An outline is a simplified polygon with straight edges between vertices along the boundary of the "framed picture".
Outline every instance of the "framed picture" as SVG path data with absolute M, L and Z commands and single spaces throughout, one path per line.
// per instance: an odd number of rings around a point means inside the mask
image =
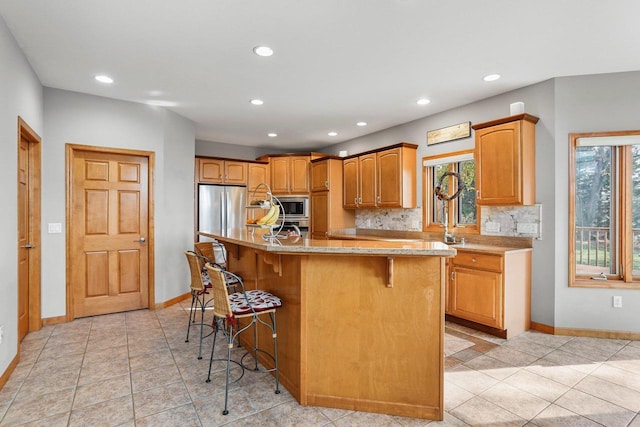
M 427 132 L 427 145 L 431 145 L 439 143 L 451 141 L 466 138 L 471 135 L 471 127 L 470 129 L 471 122 L 470 121 L 434 130 Z

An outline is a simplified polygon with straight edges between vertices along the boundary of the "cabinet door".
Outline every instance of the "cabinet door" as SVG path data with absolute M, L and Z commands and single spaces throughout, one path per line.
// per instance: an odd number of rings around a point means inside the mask
M 376 163 L 376 153 L 365 155 L 359 157 L 360 183 L 360 202 L 358 207 L 366 208 L 367 207 L 376 207 L 377 185 L 376 174 L 377 170 Z
M 512 122 L 476 130 L 476 163 L 477 203 L 487 205 L 504 205 L 523 204 L 522 198 L 521 167 L 522 157 L 520 141 L 521 137 L 521 121 Z
M 454 265 L 451 271 L 450 283 L 449 308 L 450 314 L 489 326 L 501 329 L 503 328 L 502 279 L 502 274 L 493 272 L 471 269 Z
M 238 184 L 247 185 L 247 163 L 243 162 L 231 161 L 225 161 L 225 175 L 224 182 L 230 184 Z
M 357 207 L 357 199 L 359 195 L 358 191 L 359 183 L 359 178 L 358 157 L 343 160 L 343 207 L 352 209 Z
M 325 191 L 323 192 L 313 192 L 311 195 L 311 215 L 310 219 L 311 231 L 311 238 L 316 239 L 326 239 L 329 228 L 329 192 Z
M 402 207 L 402 161 L 401 157 L 402 153 L 400 148 L 397 148 L 377 153 L 377 198 L 376 202 L 378 207 Z
M 268 164 L 248 163 L 248 190 L 253 192 L 260 183 L 269 184 Z M 265 192 L 266 188 L 261 186 L 261 191 Z
M 304 194 L 309 193 L 309 157 L 305 156 L 300 156 L 298 157 L 290 157 L 290 177 L 289 184 L 290 186 L 289 191 L 293 194 Z
M 311 165 L 311 191 L 325 191 L 329 189 L 329 160 L 322 160 L 324 161 L 312 162 Z
M 271 181 L 271 189 L 273 193 L 280 194 L 284 194 L 289 193 L 289 157 L 270 157 Z
M 199 171 L 198 175 L 199 179 L 199 182 L 214 183 L 224 183 L 224 161 L 216 159 L 199 159 Z

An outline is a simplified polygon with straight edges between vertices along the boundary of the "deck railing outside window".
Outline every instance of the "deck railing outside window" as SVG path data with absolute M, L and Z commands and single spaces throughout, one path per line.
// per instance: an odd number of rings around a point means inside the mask
M 576 272 L 579 274 L 590 274 L 599 271 L 603 268 L 595 269 L 589 267 L 605 267 L 609 269 L 611 265 L 611 250 L 610 229 L 606 227 L 576 227 Z M 636 228 L 632 229 L 633 235 L 634 255 L 639 253 L 640 245 L 640 228 Z M 634 256 L 633 268 L 634 272 L 640 270 L 640 259 L 636 256 Z

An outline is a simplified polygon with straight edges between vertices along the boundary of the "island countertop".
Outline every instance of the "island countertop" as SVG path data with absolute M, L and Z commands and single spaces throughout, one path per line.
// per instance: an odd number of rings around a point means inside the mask
M 263 236 L 264 230 L 255 228 L 254 232 L 245 228 L 238 228 L 215 234 L 204 232 L 199 232 L 200 235 L 225 242 L 237 244 L 268 252 L 284 254 L 345 254 L 368 255 L 415 256 L 436 256 L 451 257 L 456 255 L 456 249 L 441 242 L 433 241 L 421 241 L 405 239 L 388 239 L 383 241 L 367 240 L 320 240 L 297 237 L 291 237 L 267 240 Z

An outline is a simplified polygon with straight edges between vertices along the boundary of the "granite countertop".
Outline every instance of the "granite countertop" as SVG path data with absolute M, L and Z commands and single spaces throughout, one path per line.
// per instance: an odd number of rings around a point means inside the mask
M 202 232 L 198 234 L 224 242 L 245 246 L 274 253 L 317 254 L 344 254 L 400 256 L 438 256 L 451 257 L 456 255 L 456 249 L 441 242 L 420 240 L 409 241 L 404 239 L 378 240 L 318 240 L 299 237 L 291 237 L 267 240 L 263 238 L 264 229 L 256 229 L 252 231 L 246 227 L 226 230 L 223 234 L 215 234 Z
M 366 234 L 366 232 L 354 229 L 340 229 L 338 230 L 332 230 L 329 234 L 329 238 L 339 239 L 339 241 L 374 241 L 397 242 L 420 242 L 426 240 L 416 236 L 412 236 L 408 233 L 404 232 L 400 232 L 395 235 L 392 231 L 385 235 Z M 436 242 L 463 252 L 468 251 L 480 252 L 494 254 L 500 254 L 524 251 L 532 251 L 532 247 L 517 247 L 501 245 L 480 243 L 478 242 L 468 242 L 449 245 L 432 240 L 428 240 L 435 243 Z

